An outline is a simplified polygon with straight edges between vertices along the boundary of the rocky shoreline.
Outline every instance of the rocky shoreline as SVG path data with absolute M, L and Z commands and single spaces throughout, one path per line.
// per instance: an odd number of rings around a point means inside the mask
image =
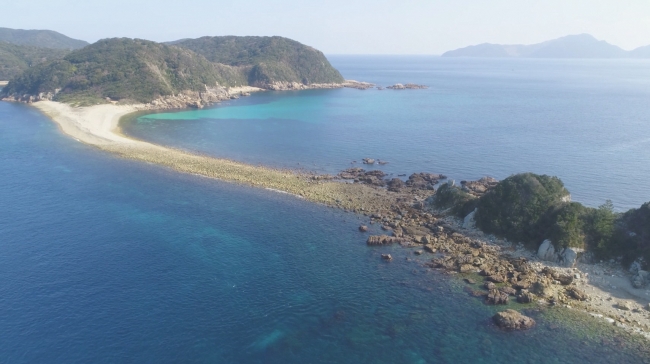
M 599 266 L 562 267 L 536 259 L 537 253 L 514 247 L 512 243 L 485 235 L 465 223 L 434 209 L 429 199 L 435 192 L 434 186 L 444 179 L 444 175 L 433 173 L 413 173 L 405 181 L 395 178 L 387 181 L 382 171 L 368 171 L 358 168 L 343 171 L 337 176 L 321 175 L 253 166 L 233 161 L 193 154 L 132 139 L 120 134 L 115 119 L 128 113 L 153 107 L 149 105 L 132 106 L 106 105 L 75 109 L 65 105 L 52 102 L 39 102 L 34 104 L 60 125 L 63 131 L 81 141 L 125 158 L 157 164 L 181 172 L 289 193 L 307 200 L 367 216 L 369 224 L 378 224 L 385 234 L 367 237 L 368 246 L 382 246 L 394 244 L 413 250 L 413 254 L 428 259 L 423 265 L 428 269 L 440 270 L 452 275 L 470 276 L 479 274 L 485 281 L 469 283 L 471 294 L 487 304 L 506 306 L 511 301 L 534 305 L 578 308 L 633 332 L 642 333 L 647 337 L 650 326 L 650 314 L 642 304 L 614 299 L 605 286 L 599 292 L 591 284 L 589 270 L 597 271 Z M 476 181 L 463 181 L 463 188 L 477 195 L 485 194 L 497 181 L 486 178 Z M 108 124 L 90 125 L 94 119 L 114 120 Z M 395 261 L 391 255 L 380 257 L 387 261 Z M 101 107 L 105 114 L 92 114 Z M 366 164 L 371 165 L 369 158 Z

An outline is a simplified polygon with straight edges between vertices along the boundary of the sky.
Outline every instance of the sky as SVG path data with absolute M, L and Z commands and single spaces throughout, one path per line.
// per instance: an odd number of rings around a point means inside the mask
M 32 0 L 26 1 L 0 0 L 0 27 L 27 29 L 51 29 L 75 38 L 93 42 L 99 39 L 113 37 L 141 38 L 156 41 L 166 41 L 210 35 L 276 35 L 291 38 L 316 48 L 327 54 L 441 54 L 448 50 L 480 43 L 531 44 L 571 34 L 587 33 L 628 50 L 650 44 L 650 0 L 373 0 L 203 0 L 199 1 L 157 0 Z

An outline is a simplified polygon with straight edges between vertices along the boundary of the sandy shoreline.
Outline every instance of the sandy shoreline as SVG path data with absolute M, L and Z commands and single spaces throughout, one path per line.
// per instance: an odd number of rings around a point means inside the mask
M 320 179 L 308 174 L 249 165 L 229 160 L 198 155 L 130 138 L 118 132 L 120 119 L 128 114 L 147 109 L 145 105 L 122 106 L 109 104 L 78 108 L 51 101 L 42 101 L 31 104 L 51 118 L 64 133 L 82 142 L 125 158 L 157 164 L 178 171 L 290 194 L 315 202 L 360 213 L 370 214 L 391 210 L 404 195 L 389 192 L 362 184 L 352 184 Z M 577 268 L 564 269 L 578 277 L 576 284 L 592 297 L 588 302 L 576 302 L 572 307 L 591 313 L 595 317 L 607 320 L 632 332 L 640 333 L 650 338 L 650 313 L 647 309 L 650 302 L 650 291 L 632 288 L 629 280 L 618 267 L 600 264 L 592 265 L 579 264 Z M 537 260 L 532 251 L 517 250 L 510 254 L 528 257 L 539 268 L 554 264 Z M 494 244 L 499 242 L 476 231 L 462 231 L 467 235 Z M 616 307 L 620 301 L 630 301 L 633 310 L 623 311 Z
M 264 167 L 254 166 L 229 160 L 194 154 L 179 150 L 129 138 L 119 132 L 119 120 L 130 113 L 148 109 L 143 105 L 122 106 L 109 104 L 75 108 L 65 104 L 49 101 L 41 101 L 31 104 L 51 118 L 64 133 L 84 143 L 129 159 L 139 160 L 164 166 L 182 172 L 257 187 L 286 192 L 311 201 L 360 212 L 371 208 L 389 208 L 394 199 L 387 193 L 364 185 L 343 183 L 314 179 L 311 175 Z

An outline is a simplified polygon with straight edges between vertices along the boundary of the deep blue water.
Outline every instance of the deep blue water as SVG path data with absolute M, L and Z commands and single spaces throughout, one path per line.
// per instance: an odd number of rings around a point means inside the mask
M 475 179 L 487 175 L 502 179 L 514 173 L 529 171 L 561 177 L 575 200 L 596 207 L 611 198 L 618 209 L 625 210 L 649 201 L 650 155 L 650 60 L 534 60 L 454 59 L 434 57 L 360 57 L 340 56 L 329 58 L 346 78 L 372 82 L 382 86 L 410 82 L 428 85 L 429 90 L 321 90 L 301 92 L 265 92 L 208 109 L 147 115 L 125 126 L 129 134 L 158 143 L 251 163 L 335 173 L 366 157 L 386 160 L 391 163 L 380 168 L 393 175 L 424 171 L 446 174 L 454 180 Z
M 169 171 L 163 168 L 116 158 L 62 135 L 50 121 L 30 107 L 0 101 L 0 362 L 5 363 L 514 363 L 637 363 L 650 360 L 647 350 L 627 339 L 612 327 L 592 320 L 579 320 L 555 310 L 528 313 L 538 320 L 538 327 L 523 333 L 503 333 L 489 324 L 495 308 L 484 305 L 463 290 L 465 283 L 424 270 L 418 262 L 405 259 L 412 251 L 395 247 L 368 248 L 364 236 L 356 230 L 361 217 L 265 190 L 252 189 Z M 390 264 L 381 260 L 379 254 L 389 252 L 396 258 Z

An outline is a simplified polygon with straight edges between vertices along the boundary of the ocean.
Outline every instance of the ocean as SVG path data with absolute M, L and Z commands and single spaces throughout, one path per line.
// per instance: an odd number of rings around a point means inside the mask
M 410 250 L 397 247 L 368 247 L 357 227 L 365 218 L 282 194 L 173 172 L 162 167 L 121 159 L 66 137 L 43 115 L 27 105 L 0 102 L 0 331 L 0 363 L 386 363 L 520 363 L 638 363 L 650 360 L 646 342 L 634 340 L 610 325 L 567 310 L 542 310 L 511 303 L 509 308 L 522 309 L 539 323 L 527 332 L 504 332 L 491 325 L 491 315 L 505 307 L 486 306 L 467 291 L 480 288 L 422 267 L 426 257 L 415 257 Z M 188 113 L 214 112 L 251 113 L 257 118 L 217 118 L 151 119 L 128 128 L 134 135 L 149 127 L 148 139 L 160 142 L 166 128 L 178 140 L 164 139 L 171 145 L 211 153 L 222 139 L 243 147 L 227 157 L 264 164 L 275 145 L 294 151 L 270 164 L 302 167 L 320 171 L 336 171 L 339 162 L 327 158 L 339 155 L 345 167 L 353 151 L 356 159 L 367 156 L 388 159 L 387 172 L 399 173 L 417 169 L 420 158 L 431 158 L 433 169 L 462 179 L 437 161 L 446 159 L 442 155 L 416 156 L 408 162 L 389 139 L 414 125 L 406 118 L 383 139 L 365 149 L 344 148 L 339 125 L 328 126 L 328 112 L 338 116 L 343 105 L 350 105 L 350 116 L 373 110 L 362 100 L 375 94 L 394 104 L 400 99 L 414 101 L 434 89 L 418 92 L 338 90 L 297 93 L 265 93 L 232 102 L 230 106 Z M 292 133 L 310 137 L 309 143 L 317 149 L 332 141 L 321 159 L 288 142 Z M 200 125 L 223 122 L 235 129 L 211 142 L 189 143 L 189 132 L 194 129 L 196 141 L 228 131 Z M 274 108 L 274 104 L 286 105 L 269 119 L 259 118 L 259 108 Z M 368 121 L 361 121 L 357 129 L 379 136 Z M 370 140 L 362 133 L 348 139 L 354 146 Z M 379 83 L 381 71 L 373 80 L 359 69 L 354 77 Z M 297 108 L 295 119 L 283 119 L 291 109 Z M 381 253 L 393 254 L 393 262 L 382 261 Z M 408 79 L 406 70 L 399 81 L 418 81 Z M 348 68 L 335 63 L 346 75 Z M 313 114 L 319 106 L 324 115 Z M 256 157 L 252 150 L 265 151 Z
M 124 130 L 130 135 L 156 143 L 251 163 L 334 174 L 351 166 L 381 169 L 395 176 L 417 172 L 441 173 L 458 182 L 489 176 L 502 179 L 516 173 L 531 172 L 561 177 L 575 201 L 595 208 L 609 199 L 620 212 L 650 201 L 647 181 L 650 176 L 650 86 L 650 63 L 646 60 L 593 60 L 469 59 L 425 57 L 334 56 L 329 58 L 346 78 L 375 83 L 383 87 L 397 83 L 415 83 L 429 86 L 428 90 L 367 90 L 345 89 L 290 92 L 265 92 L 206 109 L 159 113 L 142 116 L 126 124 Z M 389 161 L 388 165 L 370 167 L 361 165 L 363 157 Z

